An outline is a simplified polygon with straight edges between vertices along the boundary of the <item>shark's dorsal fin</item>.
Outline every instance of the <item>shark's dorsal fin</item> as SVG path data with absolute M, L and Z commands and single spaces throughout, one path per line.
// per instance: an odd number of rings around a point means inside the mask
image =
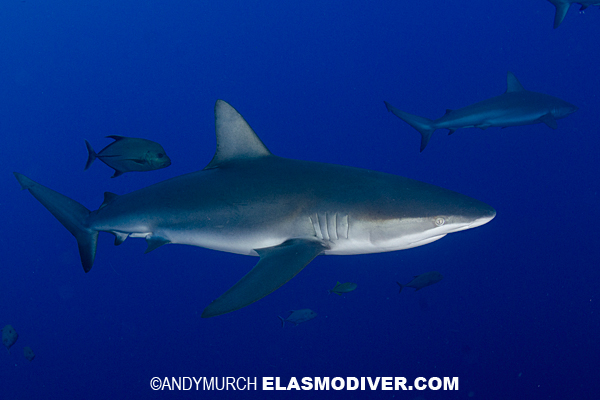
M 506 93 L 525 91 L 525 90 L 518 80 L 512 72 L 508 71 L 507 76 L 507 88 Z
M 217 100 L 215 107 L 216 138 L 217 142 L 215 155 L 205 169 L 217 168 L 222 164 L 231 161 L 258 158 L 272 155 L 245 120 L 231 105 L 222 100 Z
M 99 208 L 100 210 L 116 198 L 118 197 L 118 195 L 114 193 L 109 192 L 105 192 L 104 194 L 104 198 L 103 202 Z
M 118 135 L 108 135 L 110 136 L 106 136 L 106 138 L 110 138 L 116 141 L 122 140 L 124 139 L 128 139 L 128 137 L 126 137 Z

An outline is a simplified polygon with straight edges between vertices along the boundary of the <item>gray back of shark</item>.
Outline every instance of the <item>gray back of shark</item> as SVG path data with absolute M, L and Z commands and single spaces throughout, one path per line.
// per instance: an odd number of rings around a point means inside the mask
M 286 283 L 320 254 L 362 254 L 401 250 L 428 244 L 450 233 L 480 226 L 494 218 L 496 211 L 485 203 L 449 190 L 395 175 L 344 166 L 288 159 L 272 155 L 239 113 L 224 101 L 218 100 L 215 107 L 217 149 L 211 162 L 203 170 L 179 176 L 121 196 L 108 193 L 99 209 L 91 212 L 81 204 L 20 174 L 14 173 L 22 188 L 26 189 L 52 213 L 77 239 L 84 271 L 89 272 L 95 259 L 98 232 L 109 232 L 115 236 L 115 244 L 120 244 L 128 237 L 145 238 L 148 244 L 147 252 L 168 243 L 187 244 L 216 250 L 261 257 L 254 268 L 231 288 L 205 308 L 202 317 L 212 317 L 242 308 L 262 298 Z
M 554 29 L 558 28 L 564 19 L 572 3 L 573 4 L 581 4 L 580 11 L 586 10 L 589 6 L 600 6 L 600 1 L 596 0 L 547 0 L 554 5 L 556 9 L 554 21 Z
M 91 145 L 87 140 L 85 141 L 88 152 L 88 158 L 84 170 L 88 169 L 96 158 L 115 170 L 112 178 L 119 176 L 126 172 L 141 172 L 154 170 L 167 167 L 172 164 L 170 159 L 161 145 L 155 142 L 145 139 L 124 137 L 122 136 L 112 135 L 106 137 L 116 140 L 107 146 L 98 153 L 94 151 Z
M 577 107 L 558 98 L 544 94 L 525 90 L 515 76 L 509 71 L 507 75 L 507 88 L 504 94 L 455 110 L 448 109 L 445 115 L 438 119 L 432 120 L 410 114 L 395 108 L 385 101 L 388 110 L 421 133 L 421 152 L 425 149 L 433 132 L 438 129 L 448 129 L 450 135 L 460 128 L 474 128 L 486 129 L 490 127 L 507 127 L 543 123 L 553 129 L 557 129 L 556 120 L 563 118 L 576 111 Z
M 305 322 L 314 318 L 318 315 L 310 309 L 301 309 L 299 310 L 291 310 L 290 313 L 291 313 L 285 320 L 280 316 L 278 316 L 282 324 L 283 329 L 285 322 L 291 322 L 296 326 L 301 323 Z

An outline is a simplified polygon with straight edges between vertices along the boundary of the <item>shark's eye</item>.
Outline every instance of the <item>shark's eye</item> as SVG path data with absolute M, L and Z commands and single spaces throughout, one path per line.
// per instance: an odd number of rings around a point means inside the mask
M 445 223 L 445 222 L 444 218 L 440 217 L 439 217 L 435 219 L 435 225 L 439 227 L 440 226 L 444 225 Z
M 157 156 L 159 158 L 163 158 L 164 154 L 162 153 L 158 153 Z

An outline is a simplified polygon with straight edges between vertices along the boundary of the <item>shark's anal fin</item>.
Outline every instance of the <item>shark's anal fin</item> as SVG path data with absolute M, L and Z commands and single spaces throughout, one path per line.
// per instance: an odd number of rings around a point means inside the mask
M 114 245 L 117 246 L 123 243 L 127 238 L 129 234 L 128 233 L 116 232 L 112 232 L 115 236 L 115 240 Z
M 260 256 L 260 260 L 251 271 L 226 292 L 205 308 L 202 314 L 203 318 L 213 317 L 234 311 L 244 307 L 262 298 L 276 290 L 296 275 L 318 255 L 326 249 L 325 245 L 319 241 L 308 239 L 291 239 L 277 246 L 256 250 Z
M 540 118 L 540 122 L 542 122 L 552 129 L 557 129 L 558 127 L 556 120 L 549 112 L 548 114 L 546 114 Z

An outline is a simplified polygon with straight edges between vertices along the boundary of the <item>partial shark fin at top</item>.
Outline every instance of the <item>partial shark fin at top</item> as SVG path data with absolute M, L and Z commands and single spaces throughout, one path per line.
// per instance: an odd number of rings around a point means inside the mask
M 564 19 L 570 7 L 571 3 L 569 2 L 558 0 L 550 0 L 550 1 L 556 8 L 554 23 L 554 29 L 558 28 Z
M 211 161 L 204 169 L 218 168 L 222 164 L 232 161 L 257 158 L 268 156 L 272 155 L 260 139 L 245 120 L 233 107 L 223 100 L 217 100 L 215 107 L 216 139 L 217 139 L 215 155 Z
M 508 71 L 507 74 L 507 88 L 506 93 L 525 91 L 526 91 L 512 72 Z

